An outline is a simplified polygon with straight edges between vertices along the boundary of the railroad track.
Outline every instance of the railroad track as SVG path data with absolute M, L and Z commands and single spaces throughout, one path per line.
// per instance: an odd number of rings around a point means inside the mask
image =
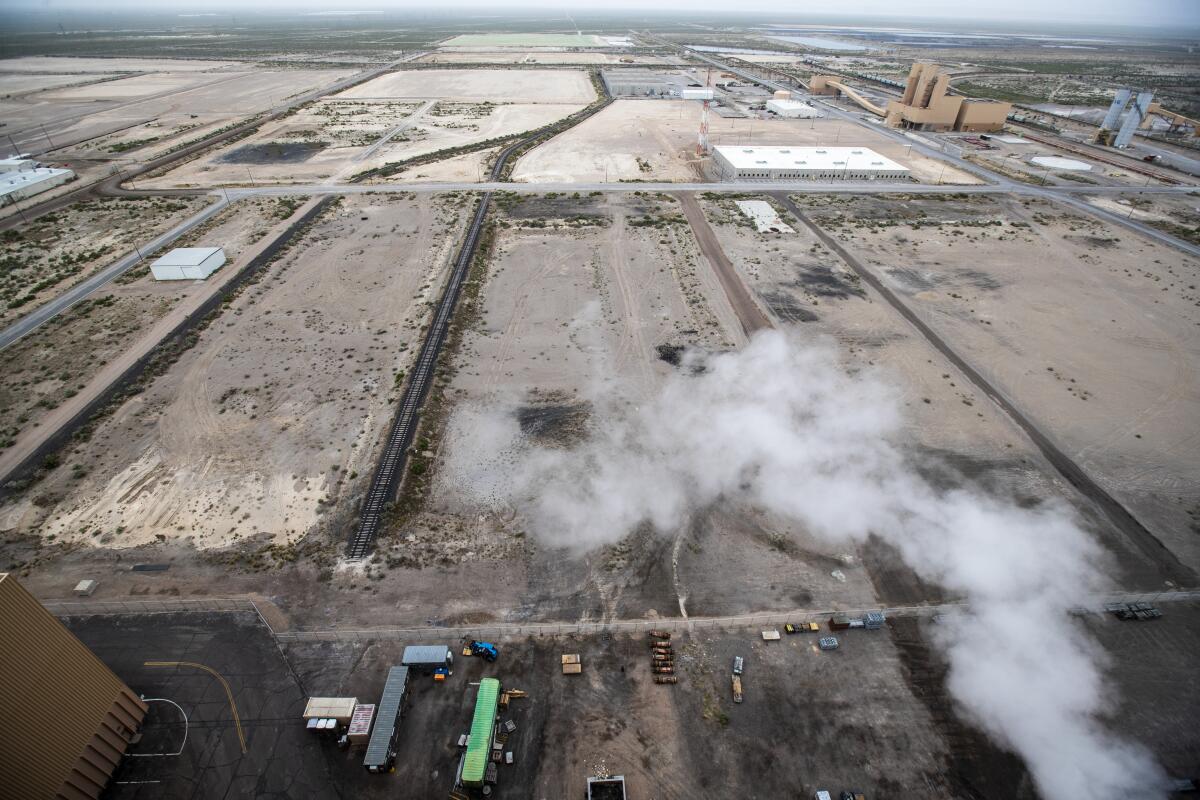
M 385 507 L 400 486 L 408 452 L 418 427 L 420 412 L 429 391 L 441 349 L 446 339 L 457 302 L 477 249 L 484 222 L 488 213 L 493 192 L 487 190 L 481 198 L 456 259 L 445 291 L 441 299 L 404 393 L 360 513 L 358 524 L 349 539 L 346 552 L 349 560 L 361 560 L 369 554 L 374 544 Z M 501 151 L 491 169 L 489 182 L 501 182 L 509 157 L 542 138 L 549 138 L 563 131 L 539 132 L 510 144 Z M 573 125 L 583 121 L 609 105 L 613 98 L 607 97 L 593 108 L 574 120 Z

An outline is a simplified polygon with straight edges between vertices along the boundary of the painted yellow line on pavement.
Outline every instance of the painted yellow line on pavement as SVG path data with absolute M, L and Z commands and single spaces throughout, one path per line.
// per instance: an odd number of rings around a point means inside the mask
M 191 667 L 207 672 L 216 678 L 222 685 L 227 695 L 242 751 L 244 754 L 248 752 L 245 738 L 239 715 L 230 686 L 224 677 L 210 667 L 194 662 L 172 661 L 146 661 L 143 666 L 150 667 Z

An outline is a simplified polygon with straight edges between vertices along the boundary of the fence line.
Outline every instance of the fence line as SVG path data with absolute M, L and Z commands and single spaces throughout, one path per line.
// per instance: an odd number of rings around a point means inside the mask
M 330 641 L 400 640 L 412 643 L 439 643 L 458 638 L 505 639 L 571 635 L 594 635 L 641 634 L 651 630 L 665 630 L 673 633 L 781 625 L 806 619 L 821 619 L 836 613 L 860 616 L 867 611 L 883 611 L 887 617 L 924 617 L 965 612 L 969 606 L 965 601 L 941 604 L 853 609 L 802 609 L 731 616 L 549 623 L 498 623 L 469 626 L 439 627 L 435 626 L 281 631 L 271 631 L 279 643 Z M 191 598 L 134 599 L 111 601 L 47 601 L 45 607 L 58 616 L 83 616 L 113 614 L 151 614 L 193 612 L 254 612 L 271 629 L 252 598 L 244 596 L 214 598 Z M 1082 614 L 1102 611 L 1108 603 L 1163 603 L 1200 599 L 1200 590 L 1171 591 L 1139 593 L 1119 593 L 1094 596 L 1072 611 Z

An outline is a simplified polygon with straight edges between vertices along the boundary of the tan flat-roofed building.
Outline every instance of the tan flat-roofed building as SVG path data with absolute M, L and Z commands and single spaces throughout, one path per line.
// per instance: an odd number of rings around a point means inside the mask
M 0 795 L 26 799 L 59 798 L 78 800 L 100 796 L 145 717 L 147 706 L 119 678 L 9 574 L 0 574 L 0 707 L 5 710 L 0 732 Z
M 888 102 L 885 119 L 888 125 L 927 131 L 952 131 L 987 132 L 1001 130 L 1011 110 L 1011 103 L 986 100 L 974 100 L 949 93 L 949 75 L 940 71 L 936 64 L 913 63 L 902 100 Z

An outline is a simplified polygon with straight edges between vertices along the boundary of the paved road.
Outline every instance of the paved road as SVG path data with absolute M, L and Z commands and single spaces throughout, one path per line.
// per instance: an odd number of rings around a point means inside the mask
M 5 348 L 115 279 L 134 266 L 142 261 L 142 256 L 136 250 L 63 292 L 56 297 L 23 317 L 0 332 L 0 349 Z M 139 247 L 142 253 L 152 253 L 183 235 L 225 209 L 229 204 L 222 198 L 170 230 Z
M 331 183 L 263 185 L 225 189 L 231 198 L 299 194 L 416 193 L 471 191 L 505 191 L 523 193 L 568 192 L 693 192 L 738 193 L 782 191 L 814 193 L 887 194 L 944 194 L 1093 195 L 1187 194 L 1196 188 L 1172 186 L 1138 188 L 1112 186 L 1064 187 L 1042 187 L 1025 184 L 999 185 L 964 185 L 875 182 L 821 182 L 751 181 L 712 183 L 692 182 L 582 182 L 578 183 L 548 182 L 515 183 L 489 181 L 485 182 L 426 182 L 374 184 L 339 184 Z
M 693 193 L 682 193 L 677 195 L 703 255 L 710 263 L 747 337 L 760 330 L 772 327 L 770 320 L 756 303 L 722 248 L 713 230 L 705 218 Z

